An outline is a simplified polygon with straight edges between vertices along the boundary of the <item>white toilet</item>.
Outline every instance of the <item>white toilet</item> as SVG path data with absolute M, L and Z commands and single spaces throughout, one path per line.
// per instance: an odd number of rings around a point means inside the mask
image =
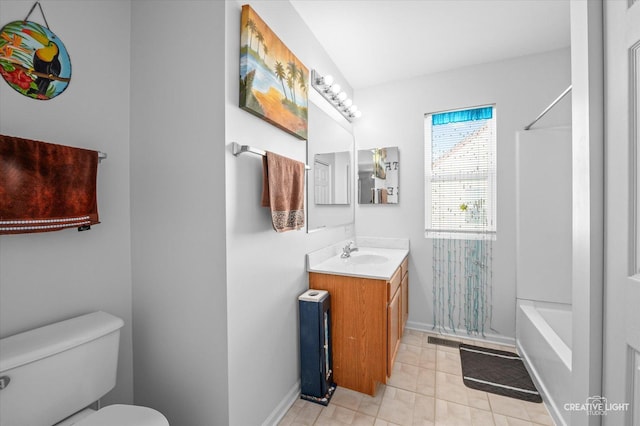
M 95 403 L 115 386 L 120 330 L 124 323 L 121 319 L 104 312 L 95 312 L 11 336 L 0 340 L 0 423 L 5 426 L 170 426 L 163 414 L 149 408 L 127 405 L 111 405 L 96 411 L 88 407 Z

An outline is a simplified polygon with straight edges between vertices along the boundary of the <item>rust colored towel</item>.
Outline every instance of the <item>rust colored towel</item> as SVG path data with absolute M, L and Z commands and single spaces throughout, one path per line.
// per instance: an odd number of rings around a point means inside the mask
M 79 227 L 99 223 L 98 217 L 96 188 L 98 152 L 3 135 L 0 135 L 0 234 L 28 233 L 53 231 L 71 227 Z
M 305 167 L 303 163 L 269 152 L 263 160 L 263 177 L 262 206 L 270 207 L 273 225 L 274 229 L 278 232 L 300 229 L 304 226 L 304 201 Z

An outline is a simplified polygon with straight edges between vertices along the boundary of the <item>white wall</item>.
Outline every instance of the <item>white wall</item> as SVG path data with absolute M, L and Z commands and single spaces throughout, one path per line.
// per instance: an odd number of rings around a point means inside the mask
M 374 147 L 399 146 L 399 205 L 356 205 L 356 230 L 358 235 L 410 238 L 410 303 L 409 326 L 430 330 L 433 322 L 432 279 L 432 240 L 424 238 L 424 113 L 496 103 L 498 133 L 498 184 L 497 240 L 494 244 L 493 259 L 493 307 L 492 338 L 512 342 L 515 335 L 515 242 L 516 234 L 515 211 L 515 132 L 524 128 L 571 83 L 569 49 L 475 66 L 359 90 L 354 98 L 364 115 L 354 125 L 357 149 Z M 571 123 L 568 103 L 551 111 L 539 124 L 546 126 Z
M 101 224 L 96 225 L 89 231 L 79 233 L 75 229 L 47 233 L 0 236 L 0 338 L 9 335 L 92 311 L 104 310 L 125 320 L 121 338 L 117 387 L 102 401 L 107 404 L 115 402 L 126 403 L 133 401 L 131 290 L 129 182 L 129 121 L 130 3 L 115 0 L 86 2 L 49 0 L 42 5 L 51 29 L 64 43 L 70 55 L 72 66 L 72 79 L 66 91 L 52 100 L 38 101 L 21 95 L 0 80 L 0 133 L 98 150 L 108 153 L 108 159 L 98 166 L 98 202 Z M 0 15 L 3 25 L 10 21 L 23 19 L 34 2 L 0 0 Z M 40 14 L 36 9 L 30 19 L 43 24 Z
M 227 367 L 227 315 L 226 298 L 224 153 L 225 33 L 224 3 L 207 1 L 133 1 L 132 6 L 132 75 L 131 178 L 134 345 L 135 403 L 153 407 L 163 412 L 172 425 L 195 426 L 228 424 Z
M 229 400 L 229 425 L 258 425 L 264 422 L 271 424 L 277 417 L 280 410 L 286 410 L 299 391 L 298 314 L 297 296 L 309 287 L 305 267 L 305 253 L 334 243 L 352 236 L 352 227 L 340 227 L 307 234 L 303 231 L 277 233 L 273 230 L 268 209 L 259 206 L 262 181 L 262 159 L 247 153 L 234 158 L 227 145 L 226 158 L 227 282 L 228 306 Z M 306 159 L 305 143 L 245 111 L 238 108 L 240 24 L 241 4 L 248 3 L 298 58 L 309 68 L 315 68 L 322 73 L 331 74 L 351 93 L 351 89 L 288 1 L 231 1 L 227 3 L 226 32 L 226 145 L 234 141 L 277 153 L 302 161 Z

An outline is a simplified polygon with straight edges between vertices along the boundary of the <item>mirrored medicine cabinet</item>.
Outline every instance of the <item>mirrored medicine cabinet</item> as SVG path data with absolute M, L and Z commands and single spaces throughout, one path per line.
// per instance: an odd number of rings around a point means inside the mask
M 399 200 L 399 186 L 398 182 L 399 168 L 399 152 L 398 147 L 384 147 L 358 150 L 358 204 L 397 204 Z
M 312 168 L 307 174 L 307 231 L 311 232 L 330 227 L 352 224 L 354 220 L 354 206 L 352 192 L 354 139 L 350 132 L 313 102 L 309 102 L 308 121 L 307 162 Z

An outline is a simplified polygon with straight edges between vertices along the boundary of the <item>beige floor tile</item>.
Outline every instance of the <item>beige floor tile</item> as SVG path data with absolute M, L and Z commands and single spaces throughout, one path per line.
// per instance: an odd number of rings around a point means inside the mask
M 436 384 L 436 370 L 432 369 L 419 368 L 419 372 L 417 377 L 416 392 L 422 395 L 431 396 L 435 396 Z
M 401 343 L 404 344 L 416 346 L 422 346 L 423 336 L 418 332 L 412 331 L 414 330 L 409 330 L 409 332 L 405 332 L 402 338 L 401 339 Z
M 346 408 L 329 404 L 327 407 L 323 408 L 314 425 L 319 426 L 341 426 L 345 425 L 356 426 L 373 426 L 375 422 L 375 417 L 366 415 Z
M 466 387 L 462 380 L 459 352 L 457 348 L 428 344 L 429 335 L 446 339 L 468 342 L 469 344 L 515 352 L 508 346 L 413 330 L 405 330 L 392 373 L 387 385 L 380 384 L 374 397 L 338 386 L 330 404 L 326 407 L 300 399 L 295 401 L 280 422 L 278 426 L 372 426 L 432 426 L 436 425 L 493 426 L 553 426 L 553 422 L 544 404 L 537 404 L 487 393 Z
M 471 414 L 470 407 L 439 399 L 435 399 L 435 424 L 439 426 L 469 426 L 471 423 Z
M 413 416 L 413 426 L 426 425 L 432 425 L 435 420 L 435 398 L 421 395 L 417 395 L 415 401 Z
M 375 424 L 376 418 L 373 416 L 369 416 L 365 414 L 359 412 L 355 414 L 352 424 L 352 426 L 371 426 Z
M 531 422 L 524 420 L 506 416 L 494 413 L 495 426 L 535 426 Z
M 388 422 L 379 418 L 376 418 L 376 420 L 374 424 L 374 426 L 401 426 L 394 423 Z
M 435 370 L 436 368 L 436 357 L 437 351 L 435 348 L 423 347 L 421 351 L 420 356 L 418 362 L 418 367 L 425 368 Z
M 362 400 L 359 406 L 357 411 L 372 416 L 376 417 L 387 385 L 379 384 L 378 385 L 375 396 L 365 395 L 367 394 L 362 394 Z
M 422 346 L 423 348 L 427 348 L 435 350 L 437 349 L 438 345 L 431 343 L 429 343 L 429 337 L 442 338 L 442 337 L 434 333 L 424 333 L 423 335 L 422 342 Z
M 465 386 L 467 394 L 468 402 L 470 406 L 476 408 L 488 411 L 491 411 L 491 409 L 488 398 L 488 394 L 485 392 L 469 388 Z
M 291 426 L 296 416 L 296 414 L 289 409 L 289 410 L 285 415 L 280 421 L 277 426 Z
M 486 392 L 484 392 L 469 388 L 464 383 L 461 376 L 451 374 L 442 372 L 436 372 L 436 397 L 442 399 L 466 405 L 486 411 L 491 411 L 491 409 Z
M 291 422 L 291 426 L 309 425 L 313 425 L 322 410 L 323 406 L 318 404 L 307 401 L 301 400 L 297 400 L 294 406 L 297 406 L 297 411 L 295 416 Z
M 322 409 L 314 425 L 348 425 L 352 424 L 356 412 L 352 410 L 333 404 L 329 404 L 329 405 L 323 408 Z
M 490 411 L 483 410 L 471 407 L 470 409 L 471 417 L 471 425 L 476 426 L 493 426 L 494 424 L 493 413 Z
M 418 366 L 420 361 L 421 353 L 423 348 L 420 346 L 418 346 L 402 343 L 399 346 L 398 351 L 396 357 L 396 361 L 401 363 L 414 365 Z
M 465 385 L 462 382 L 461 376 L 450 374 L 440 371 L 436 371 L 435 378 L 436 376 L 436 392 L 435 394 L 436 398 L 465 405 L 468 405 L 468 399 Z
M 436 399 L 436 415 L 435 424 L 439 426 L 494 426 L 493 416 L 491 412 L 444 400 Z
M 491 408 L 494 413 L 501 414 L 509 417 L 513 417 L 524 420 L 530 421 L 529 415 L 525 406 L 525 402 L 520 400 L 499 395 L 488 393 L 488 396 Z
M 554 426 L 554 422 L 551 417 L 544 403 L 522 402 L 528 415 L 530 420 L 534 423 L 547 426 Z
M 336 405 L 356 411 L 357 411 L 363 399 L 363 394 L 359 392 L 353 390 L 338 386 L 335 391 L 330 402 L 330 405 Z
M 459 347 L 457 346 L 452 346 L 438 345 L 437 349 L 458 354 L 459 352 Z M 451 340 L 455 341 L 454 339 L 449 339 L 447 340 Z
M 401 343 L 396 356 L 396 363 L 401 362 L 399 363 L 414 365 L 423 368 L 436 369 L 436 350 L 435 346 L 431 347 L 422 347 Z
M 383 420 L 401 425 L 411 425 L 413 421 L 413 410 L 414 410 L 416 394 L 402 389 L 395 388 L 391 386 L 386 386 L 385 393 L 377 417 Z
M 400 363 L 396 362 L 394 365 L 391 376 L 387 382 L 387 385 L 390 386 L 414 392 L 416 392 L 418 375 L 420 368 L 414 365 Z
M 460 359 L 459 352 L 451 352 L 438 348 L 436 355 L 436 370 L 445 372 L 450 374 L 461 375 L 461 363 Z

